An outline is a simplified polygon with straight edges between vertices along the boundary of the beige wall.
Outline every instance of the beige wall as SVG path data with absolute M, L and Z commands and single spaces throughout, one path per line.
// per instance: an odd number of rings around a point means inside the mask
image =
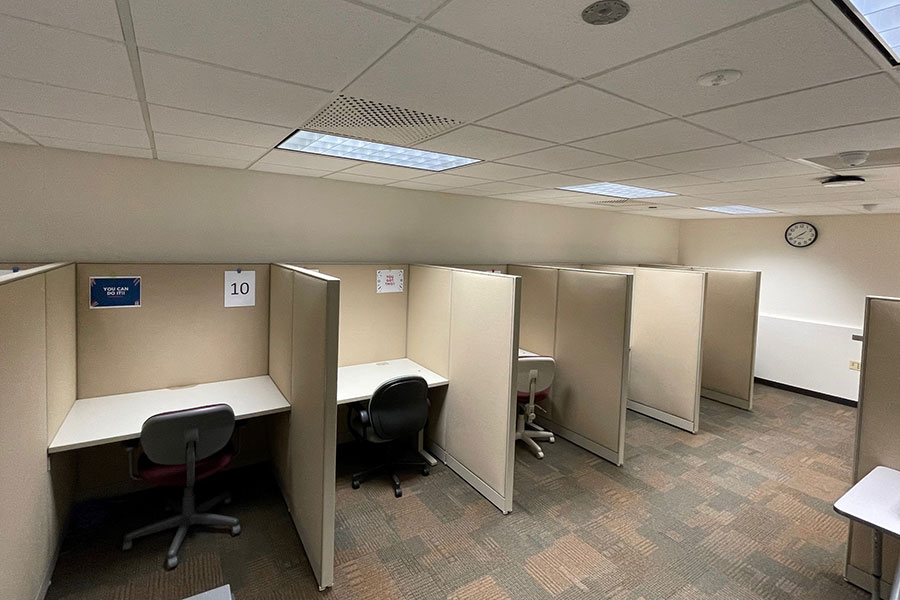
M 859 373 L 849 370 L 849 360 L 859 360 L 860 344 L 848 338 L 862 327 L 865 295 L 900 296 L 900 215 L 853 215 L 847 216 L 722 219 L 682 221 L 680 231 L 679 260 L 681 264 L 761 270 L 762 274 L 760 301 L 760 326 L 757 359 L 757 376 L 855 400 Z M 819 238 L 811 247 L 798 249 L 788 246 L 784 239 L 784 230 L 792 223 L 801 220 L 812 222 L 819 231 Z
M 574 209 L 275 174 L 215 168 L 0 143 L 0 213 L 6 226 L 0 240 L 0 256 L 22 260 L 70 259 L 81 261 L 193 262 L 242 261 L 338 261 L 454 263 L 561 261 L 663 262 L 676 260 L 678 225 L 676 221 L 617 214 L 591 209 Z

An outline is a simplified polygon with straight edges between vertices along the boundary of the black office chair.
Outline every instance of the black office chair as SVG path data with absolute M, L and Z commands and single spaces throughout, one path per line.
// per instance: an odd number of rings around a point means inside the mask
M 134 472 L 132 456 L 134 446 L 128 446 L 129 473 L 133 479 L 141 479 L 157 486 L 183 487 L 182 512 L 178 515 L 133 531 L 124 536 L 123 550 L 131 549 L 134 539 L 173 528 L 178 530 L 167 552 L 166 569 L 174 569 L 178 563 L 177 554 L 191 525 L 227 527 L 233 537 L 240 534 L 241 528 L 238 518 L 204 512 L 216 505 L 229 500 L 228 494 L 223 494 L 196 507 L 194 489 L 195 482 L 206 478 L 224 469 L 231 462 L 235 452 L 230 442 L 235 424 L 234 412 L 226 403 L 196 408 L 162 413 L 150 417 L 143 423 L 140 440 L 144 452 L 138 460 L 137 477 Z
M 413 438 L 425 427 L 429 413 L 428 386 L 423 378 L 415 376 L 397 378 L 383 383 L 364 407 L 361 403 L 352 405 L 348 414 L 349 429 L 358 441 L 365 441 L 380 446 L 383 451 L 383 463 L 353 475 L 352 488 L 358 489 L 361 483 L 383 472 L 389 474 L 393 482 L 394 493 L 397 498 L 402 496 L 400 481 L 396 473 L 397 467 L 412 467 L 421 469 L 423 475 L 429 475 L 429 465 L 425 460 L 407 461 L 397 460 L 398 453 L 394 443 Z

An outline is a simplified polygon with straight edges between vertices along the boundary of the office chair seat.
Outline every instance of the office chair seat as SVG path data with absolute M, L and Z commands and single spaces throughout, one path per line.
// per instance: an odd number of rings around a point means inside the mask
M 538 392 L 536 392 L 533 399 L 537 402 L 542 402 L 549 398 L 549 389 Z M 517 401 L 521 403 L 528 403 L 530 400 L 530 396 L 529 392 L 517 391 Z
M 187 465 L 164 465 L 155 463 L 148 458 L 146 454 L 142 454 L 138 460 L 137 469 L 137 476 L 154 486 L 167 487 L 183 487 L 187 485 Z M 224 449 L 202 460 L 196 461 L 195 472 L 195 480 L 199 481 L 205 479 L 227 467 L 233 459 L 235 454 L 233 445 L 229 443 Z
M 553 358 L 548 356 L 528 356 L 518 358 L 517 387 L 517 397 L 519 409 L 516 425 L 516 439 L 524 442 L 537 458 L 543 458 L 544 454 L 542 448 L 535 440 L 546 440 L 552 443 L 556 441 L 553 433 L 545 430 L 533 422 L 536 417 L 535 408 L 547 412 L 538 403 L 548 399 L 555 374 L 555 362 Z

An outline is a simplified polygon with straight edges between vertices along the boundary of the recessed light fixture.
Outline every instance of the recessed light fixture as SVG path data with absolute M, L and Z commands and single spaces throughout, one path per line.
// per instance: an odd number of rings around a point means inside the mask
M 848 175 L 849 176 L 841 175 L 836 175 L 827 178 L 821 182 L 822 186 L 831 188 L 836 187 L 847 187 L 861 185 L 867 181 L 863 177 Z
M 742 71 L 733 69 L 723 69 L 710 72 L 702 75 L 698 77 L 697 82 L 700 86 L 707 87 L 719 87 L 731 84 L 739 80 L 742 76 Z
M 441 171 L 478 162 L 478 159 L 450 155 L 356 139 L 302 130 L 297 130 L 275 148 L 281 149 L 350 159 L 433 171 Z
M 607 182 L 599 182 L 597 183 L 560 187 L 556 189 L 620 198 L 633 199 L 676 196 L 677 194 L 661 191 Z
M 696 209 L 726 214 L 735 215 L 764 214 L 774 213 L 778 211 L 743 205 L 730 205 L 728 206 L 720 206 L 692 207 Z
M 842 11 L 894 66 L 900 65 L 900 0 L 832 0 Z

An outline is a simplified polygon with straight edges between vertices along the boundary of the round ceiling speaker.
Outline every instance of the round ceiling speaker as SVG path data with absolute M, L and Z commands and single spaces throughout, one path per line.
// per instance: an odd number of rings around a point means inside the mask
M 859 166 L 865 163 L 869 156 L 869 151 L 847 151 L 837 154 L 846 167 L 854 167 Z
M 630 6 L 623 0 L 599 0 L 586 7 L 582 12 L 582 19 L 587 23 L 593 25 L 606 25 L 618 22 L 627 16 L 630 11 Z

